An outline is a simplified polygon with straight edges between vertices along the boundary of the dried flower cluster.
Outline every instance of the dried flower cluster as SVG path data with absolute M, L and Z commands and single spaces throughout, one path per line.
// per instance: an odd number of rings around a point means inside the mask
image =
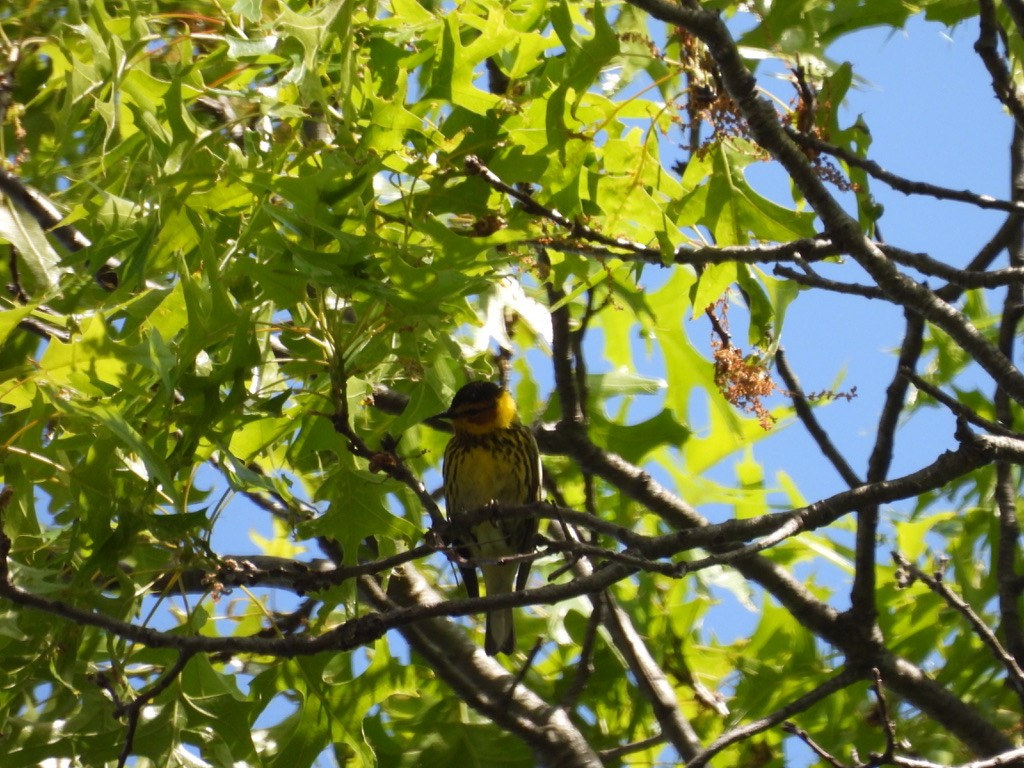
M 706 308 L 706 314 L 711 322 L 713 330 L 711 343 L 714 363 L 714 380 L 718 389 L 731 404 L 747 413 L 756 414 L 763 429 L 770 429 L 776 420 L 761 400 L 776 392 L 786 393 L 775 384 L 761 359 L 752 355 L 745 359 L 741 350 L 731 343 L 727 313 L 728 305 L 724 298 Z
M 775 418 L 763 403 L 761 399 L 780 391 L 763 364 L 754 357 L 746 359 L 739 348 L 716 339 L 712 341 L 713 351 L 715 384 L 729 402 L 745 412 L 756 414 L 763 429 L 769 429 L 775 424 Z

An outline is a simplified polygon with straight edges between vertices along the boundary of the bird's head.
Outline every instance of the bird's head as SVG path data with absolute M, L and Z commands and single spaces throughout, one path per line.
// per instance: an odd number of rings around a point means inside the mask
M 497 384 L 485 381 L 477 381 L 466 384 L 456 393 L 448 410 L 437 415 L 437 417 L 450 420 L 455 432 L 477 435 L 485 434 L 497 429 L 507 428 L 518 421 L 516 405 L 511 395 Z

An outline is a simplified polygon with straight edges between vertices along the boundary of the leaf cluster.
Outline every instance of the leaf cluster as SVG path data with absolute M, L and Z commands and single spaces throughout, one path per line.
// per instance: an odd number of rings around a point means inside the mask
M 1019 188 L 1003 201 L 896 177 L 869 160 L 870 134 L 839 111 L 857 73 L 826 55 L 834 40 L 872 26 L 902 27 L 914 9 L 894 2 L 596 3 L 475 0 L 452 6 L 423 2 L 108 2 L 33 3 L 0 10 L 0 143 L 5 163 L 0 178 L 0 468 L 0 723 L 4 765 L 290 765 L 614 765 L 668 762 L 779 765 L 796 749 L 851 766 L 874 752 L 894 764 L 908 754 L 940 765 L 1012 751 L 1024 688 L 1016 509 L 1024 438 L 1016 431 L 1024 379 L 1012 360 L 1023 287 Z M 508 384 L 539 439 L 550 505 L 485 512 L 548 519 L 527 592 L 465 599 L 436 497 L 446 432 L 433 419 L 463 382 L 482 377 Z M 867 468 L 855 470 L 819 414 L 833 398 L 805 395 L 780 346 L 789 308 L 839 294 L 886 302 L 906 317 Z M 972 262 L 959 268 L 878 238 L 877 184 L 1000 211 L 1004 224 Z M 927 18 L 950 25 L 980 17 L 980 51 L 1010 116 L 1020 114 L 1020 3 L 919 2 Z M 805 499 L 798 452 L 771 478 L 761 451 L 780 431 L 801 429 L 842 481 Z M 943 411 L 956 415 L 956 449 L 893 458 L 897 425 Z M 538 640 L 502 665 L 478 652 L 479 612 L 514 604 L 520 637 Z M 934 557 L 953 598 L 928 578 L 905 579 L 908 565 Z M 788 203 L 765 191 L 755 170 L 768 163 L 785 177 Z M 790 73 L 773 102 L 765 98 L 764 68 Z M 907 561 L 879 559 L 880 539 Z

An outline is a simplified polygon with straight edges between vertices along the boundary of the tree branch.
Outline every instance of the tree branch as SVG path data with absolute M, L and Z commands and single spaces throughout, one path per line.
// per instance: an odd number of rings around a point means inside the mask
M 640 694 L 650 704 L 661 729 L 661 739 L 672 744 L 680 755 L 688 759 L 700 750 L 700 741 L 690 723 L 683 717 L 676 694 L 665 673 L 657 663 L 629 616 L 618 604 L 608 591 L 589 594 L 594 616 L 599 616 L 615 647 L 625 660 L 634 679 Z M 573 565 L 574 572 L 581 578 L 590 577 L 595 573 L 590 563 L 584 560 L 577 560 Z
M 841 294 L 858 296 L 869 299 L 885 299 L 885 295 L 877 287 L 850 283 L 845 283 L 824 278 L 804 262 L 800 264 L 802 271 L 799 272 L 787 266 L 777 263 L 773 270 L 774 275 L 788 279 L 806 287 L 819 289 Z
M 917 315 L 907 312 L 905 331 L 896 370 L 886 392 L 886 397 L 878 423 L 874 447 L 869 458 L 866 478 L 868 483 L 877 483 L 885 479 L 891 464 L 895 440 L 895 434 L 906 399 L 909 383 L 899 372 L 903 369 L 912 370 L 916 368 L 923 347 L 924 321 Z M 876 593 L 876 555 L 879 506 L 871 503 L 860 510 L 857 521 L 854 581 L 851 590 L 851 615 L 856 626 L 866 633 L 876 632 L 877 607 L 875 603 Z
M 901 374 L 906 377 L 915 387 L 948 408 L 955 416 L 996 435 L 1000 435 L 1021 440 L 1024 436 L 996 422 L 991 421 L 981 416 L 954 398 L 931 384 L 909 369 L 900 369 Z
M 860 672 L 849 667 L 845 667 L 839 673 L 802 696 L 768 715 L 741 726 L 735 727 L 725 732 L 687 763 L 687 768 L 703 768 L 715 756 L 730 746 L 774 727 L 781 725 L 795 715 L 806 710 L 835 693 L 863 679 L 864 675 Z
M 1016 691 L 1019 698 L 1024 702 L 1024 671 L 1013 656 L 1001 644 L 995 634 L 967 602 L 958 596 L 943 582 L 939 573 L 932 575 L 928 574 L 894 550 L 892 554 L 893 559 L 904 573 L 899 582 L 901 587 L 908 586 L 918 579 L 939 596 L 951 607 L 965 618 L 975 634 L 1005 669 L 1010 686 Z
M 775 356 L 776 367 L 785 384 L 794 406 L 796 414 L 823 454 L 833 465 L 845 483 L 851 488 L 861 485 L 862 481 L 839 451 L 818 421 L 805 395 L 795 374 L 790 367 L 783 348 L 779 347 Z
M 789 137 L 801 146 L 836 157 L 849 165 L 859 168 L 869 175 L 894 189 L 907 195 L 920 195 L 933 197 L 937 199 L 968 203 L 979 208 L 999 210 L 1015 213 L 1024 213 L 1024 203 L 1011 200 L 1001 200 L 989 195 L 980 194 L 967 190 L 955 190 L 925 182 L 913 181 L 886 170 L 876 162 L 869 159 L 860 157 L 846 149 L 823 140 L 811 134 L 801 132 L 790 126 L 782 126 Z
M 124 768 L 132 752 L 136 732 L 143 707 L 149 702 L 165 690 L 179 677 L 194 654 L 188 651 L 181 651 L 174 665 L 165 671 L 158 680 L 128 703 L 119 703 L 115 711 L 115 716 L 127 716 L 127 725 L 123 748 L 118 758 L 118 768 Z
M 782 165 L 804 197 L 824 222 L 827 234 L 835 245 L 850 255 L 867 271 L 890 300 L 902 305 L 945 331 L 998 382 L 1002 383 L 1017 402 L 1024 404 L 1024 375 L 957 310 L 927 288 L 897 270 L 876 244 L 864 235 L 857 220 L 848 214 L 828 190 L 804 152 L 786 133 L 772 103 L 760 94 L 755 81 L 724 22 L 716 12 L 702 8 L 684 7 L 665 0 L 628 0 L 660 20 L 686 28 L 705 43 L 717 63 L 724 85 L 745 119 L 750 132 L 756 142 Z
M 1024 128 L 1024 102 L 1013 81 L 1013 77 L 1006 63 L 998 51 L 998 41 L 1001 28 L 997 19 L 993 0 L 978 0 L 979 16 L 979 36 L 974 47 L 989 73 L 991 77 L 993 91 L 1001 103 L 1009 110 L 1019 128 Z
M 575 768 L 600 768 L 601 762 L 562 708 L 552 707 L 522 684 L 514 685 L 515 679 L 495 660 L 483 654 L 478 646 L 470 641 L 463 630 L 449 622 L 435 618 L 423 623 L 405 625 L 400 631 L 410 645 L 461 699 L 505 730 L 517 736 L 532 748 L 539 764 Z M 387 613 L 415 610 L 440 605 L 441 599 L 411 566 L 401 566 L 391 577 L 386 595 L 374 578 L 361 577 L 360 589 L 377 610 Z
M 1010 652 L 1018 664 L 1024 665 L 1024 629 L 1022 625 L 1020 609 L 1020 591 L 1017 570 L 1020 542 L 1020 526 L 1017 512 L 1018 484 L 1015 475 L 1019 470 L 1010 463 L 1001 461 L 996 464 L 995 496 L 999 525 L 999 537 L 996 545 L 994 570 L 997 581 L 1002 631 Z M 1024 304 L 1024 286 L 1013 285 L 1008 288 L 1004 301 L 998 339 L 999 349 L 1012 360 Z M 1011 189 L 1015 199 L 1024 198 L 1024 131 L 1018 123 L 1015 128 L 1010 148 L 1011 164 Z M 1010 431 L 1014 426 L 1014 414 L 1011 402 L 1004 389 L 997 385 L 993 398 L 996 417 Z M 1018 266 L 1024 265 L 1024 235 L 1019 218 L 1007 245 L 1011 265 Z

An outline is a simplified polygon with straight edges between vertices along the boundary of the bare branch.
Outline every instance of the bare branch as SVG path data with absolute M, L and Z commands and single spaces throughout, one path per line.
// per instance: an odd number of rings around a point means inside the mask
M 625 660 L 636 682 L 640 695 L 651 704 L 653 712 L 661 727 L 662 739 L 672 744 L 681 755 L 688 759 L 699 750 L 700 742 L 691 725 L 681 713 L 677 696 L 664 671 L 658 664 L 628 615 L 606 590 L 589 594 L 593 608 L 592 617 L 598 616 L 611 637 L 613 645 Z M 580 559 L 573 564 L 573 571 L 583 580 L 594 577 L 595 571 L 588 561 Z
M 194 654 L 189 651 L 181 651 L 174 665 L 165 671 L 157 681 L 127 704 L 121 703 L 115 711 L 115 716 L 127 716 L 127 725 L 123 748 L 118 758 L 118 768 L 123 768 L 132 754 L 135 735 L 143 708 L 146 704 L 165 690 L 178 678 Z
M 1017 571 L 1017 562 L 1019 554 L 1020 526 L 1017 510 L 1017 503 L 1019 496 L 1019 482 L 1016 476 L 1019 472 L 1019 467 L 1007 462 L 996 462 L 995 498 L 999 524 L 999 539 L 995 546 L 995 573 L 997 581 L 1002 630 L 1009 652 L 1019 665 L 1024 665 L 1024 629 L 1021 624 L 1020 599 L 1020 581 Z
M 619 760 L 623 757 L 666 743 L 664 737 L 659 734 L 639 741 L 613 748 L 599 751 L 598 754 L 603 764 L 609 764 Z
M 759 263 L 794 262 L 800 258 L 812 262 L 839 255 L 840 251 L 826 238 L 821 237 L 801 239 L 782 243 L 728 246 L 693 245 L 681 246 L 667 255 L 660 250 L 634 243 L 629 250 L 613 249 L 591 244 L 584 239 L 550 238 L 523 240 L 522 245 L 580 255 L 588 258 L 611 259 L 649 264 L 662 267 L 676 265 L 702 266 L 733 262 L 754 264 Z
M 1020 543 L 1020 525 L 1017 513 L 1018 483 L 1015 476 L 1019 470 L 1007 462 L 997 462 L 995 496 L 998 513 L 999 537 L 995 549 L 995 564 L 1002 629 L 1009 651 L 1018 663 L 1024 665 L 1024 628 L 1021 621 L 1017 567 Z M 1002 352 L 1012 360 L 1024 305 L 1024 286 L 1013 285 L 1007 288 L 999 331 L 998 344 Z M 1024 198 L 1024 130 L 1016 124 L 1010 148 L 1011 188 L 1016 199 Z M 997 386 L 993 398 L 996 416 L 1004 427 L 1012 430 L 1014 426 L 1014 411 L 1009 397 L 1001 386 Z M 1018 266 L 1024 265 L 1024 231 L 1016 226 L 1007 245 L 1011 265 Z
M 560 705 L 563 709 L 570 710 L 575 708 L 594 670 L 593 659 L 599 629 L 604 620 L 604 603 L 598 600 L 592 600 L 592 610 L 586 626 L 586 632 L 580 645 L 579 659 L 576 663 L 572 681 L 561 698 Z
M 885 295 L 877 287 L 850 283 L 845 283 L 825 278 L 820 275 L 803 262 L 800 272 L 781 264 L 776 264 L 773 270 L 773 274 L 788 279 L 805 286 L 847 295 L 854 295 L 869 299 L 886 299 Z
M 1024 747 L 1007 751 L 989 758 L 960 764 L 952 768 L 1004 768 L 1019 765 L 1019 761 L 1024 760 Z M 902 768 L 951 768 L 946 765 L 918 759 L 896 756 L 893 760 L 893 764 Z
M 480 177 L 493 188 L 517 200 L 526 212 L 549 220 L 570 232 L 571 237 L 597 243 L 604 246 L 640 254 L 648 250 L 642 245 L 624 238 L 609 237 L 586 225 L 568 218 L 556 210 L 543 205 L 536 201 L 531 194 L 505 183 L 474 155 L 468 155 L 463 162 L 467 172 Z
M 815 742 L 806 731 L 800 728 L 790 721 L 783 724 L 783 730 L 798 737 L 802 741 L 821 759 L 826 763 L 834 768 L 849 768 L 836 757 Z
M 1024 437 L 999 423 L 988 420 L 973 411 L 954 398 L 931 384 L 909 369 L 900 368 L 901 375 L 907 377 L 914 386 L 948 408 L 956 416 L 993 434 L 1019 439 Z
M 804 260 L 815 261 L 831 256 L 839 255 L 840 251 L 827 238 L 809 238 L 778 244 L 752 245 L 724 247 L 705 246 L 695 247 L 690 246 L 680 247 L 667 258 L 664 252 L 624 238 L 611 238 L 590 227 L 570 219 L 557 211 L 540 203 L 532 194 L 505 183 L 475 156 L 468 156 L 465 161 L 466 170 L 479 176 L 495 189 L 516 199 L 528 213 L 552 221 L 570 232 L 569 239 L 549 238 L 527 240 L 520 244 L 599 258 L 613 258 L 665 266 L 670 263 L 697 266 L 730 262 L 763 263 Z
M 752 736 L 780 725 L 795 715 L 808 709 L 835 693 L 863 679 L 863 675 L 847 666 L 836 675 L 797 699 L 768 715 L 741 726 L 735 727 L 727 731 L 690 760 L 687 764 L 687 768 L 703 768 L 716 755 L 732 745 L 745 740 Z
M 866 478 L 868 483 L 878 483 L 887 477 L 893 454 L 896 430 L 905 404 L 910 383 L 899 373 L 903 369 L 912 370 L 916 368 L 923 348 L 924 322 L 920 316 L 907 312 L 905 330 L 896 371 L 886 391 L 886 397 L 878 423 L 874 447 L 869 458 Z M 864 632 L 873 632 L 877 615 L 876 596 L 876 556 L 878 517 L 879 508 L 877 504 L 869 504 L 860 509 L 857 518 L 855 569 L 851 591 L 851 610 L 857 626 Z
M 831 155 L 852 166 L 862 169 L 870 176 L 907 195 L 923 195 L 942 200 L 947 200 L 967 203 L 983 209 L 1001 210 L 1013 213 L 1024 213 L 1024 203 L 998 199 L 992 196 L 980 194 L 967 190 L 955 190 L 924 182 L 913 181 L 886 170 L 876 162 L 856 155 L 845 148 L 830 143 L 808 133 L 801 132 L 789 126 L 783 126 L 789 137 L 802 146 Z
M 457 625 L 434 618 L 430 622 L 402 627 L 402 633 L 412 647 L 462 700 L 506 730 L 520 738 L 534 750 L 539 764 L 565 766 L 569 768 L 600 768 L 601 762 L 563 709 L 550 705 L 524 686 L 515 684 L 515 679 L 494 659 L 485 655 Z M 440 598 L 413 568 L 405 565 L 390 577 L 387 594 L 371 577 L 363 577 L 360 583 L 361 591 L 377 610 L 390 613 L 428 609 L 440 604 Z
M 564 289 L 549 279 L 545 285 L 552 325 L 552 362 L 556 393 L 560 407 L 560 426 L 575 425 L 582 428 L 586 418 L 578 393 L 574 365 L 571 324 L 568 304 L 564 301 L 565 297 Z M 546 271 L 550 273 L 551 265 L 547 254 L 542 248 L 539 252 L 539 261 Z
M 998 50 L 998 41 L 1001 28 L 997 19 L 993 0 L 979 0 L 979 37 L 974 47 L 992 78 L 992 88 L 997 98 L 1012 114 L 1018 127 L 1024 128 L 1024 101 L 1015 85 L 1009 68 Z
M 662 735 L 687 760 L 695 756 L 700 748 L 700 741 L 692 726 L 682 713 L 674 689 L 664 672 L 653 657 L 649 648 L 626 614 L 608 593 L 602 593 L 599 599 L 605 603 L 605 626 L 611 634 L 616 647 L 625 656 L 630 669 L 636 678 L 641 694 L 652 706 L 655 715 L 662 729 Z
M 974 633 L 989 649 L 992 654 L 1008 672 L 1008 682 L 1024 701 L 1024 671 L 1013 656 L 1007 652 L 991 629 L 973 609 L 970 605 L 952 591 L 942 580 L 940 574 L 929 575 L 896 551 L 892 551 L 893 560 L 906 574 L 900 584 L 905 587 L 915 580 L 919 580 L 941 597 L 951 607 L 961 614 L 970 625 Z
M 204 593 L 214 588 L 229 592 L 235 587 L 252 586 L 286 589 L 302 594 L 326 589 L 362 575 L 385 573 L 400 565 L 433 555 L 438 549 L 427 545 L 421 545 L 382 559 L 364 561 L 352 566 L 343 566 L 327 559 L 316 559 L 306 562 L 271 556 L 229 554 L 221 555 L 215 568 L 193 568 L 165 573 L 152 582 L 149 590 L 160 594 L 173 584 L 176 589 L 189 593 Z
M 1022 219 L 1022 214 L 1010 214 L 992 237 L 980 249 L 967 266 L 964 271 L 968 273 L 984 273 L 1003 250 L 1011 246 L 1015 238 L 1019 237 Z M 956 283 L 950 283 L 937 289 L 936 294 L 945 301 L 950 302 L 954 301 L 964 293 L 964 286 Z
M 914 253 L 887 245 L 879 245 L 880 250 L 894 261 L 913 268 L 927 275 L 939 277 L 962 288 L 991 288 L 1024 283 L 1024 268 L 1016 266 L 998 270 L 984 271 L 969 269 L 960 269 L 943 263 L 923 253 Z
M 896 746 L 896 733 L 895 724 L 890 716 L 880 671 L 876 667 L 872 671 L 872 682 L 877 704 L 878 716 L 882 724 L 886 739 L 886 746 L 884 752 L 879 755 L 872 755 L 869 765 L 882 765 L 892 761 Z
M 785 384 L 793 403 L 797 415 L 823 454 L 833 465 L 848 487 L 855 487 L 862 484 L 861 480 L 837 448 L 816 418 L 795 374 L 789 365 L 784 349 L 780 346 L 775 355 L 776 367 Z
M 348 448 L 353 454 L 369 461 L 371 471 L 375 472 L 380 471 L 409 488 L 418 498 L 430 517 L 433 528 L 437 531 L 446 530 L 447 524 L 437 504 L 419 478 L 411 472 L 396 452 L 393 445 L 382 445 L 380 450 L 372 450 L 355 431 L 351 425 L 346 387 L 347 381 L 344 370 L 335 373 L 333 382 L 335 409 L 335 413 L 330 417 L 335 430 L 348 439 Z

